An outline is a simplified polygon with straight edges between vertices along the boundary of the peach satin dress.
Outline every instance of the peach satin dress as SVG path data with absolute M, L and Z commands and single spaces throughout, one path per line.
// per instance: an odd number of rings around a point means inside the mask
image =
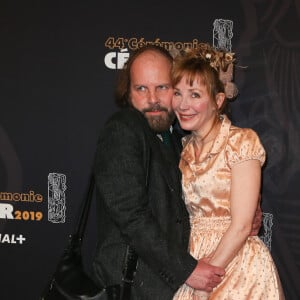
M 197 161 L 194 150 L 194 136 L 190 135 L 183 138 L 183 144 L 184 148 L 181 155 L 180 167 L 182 174 L 183 191 L 186 205 L 190 215 L 191 229 L 189 248 L 190 253 L 197 259 L 209 256 L 215 249 L 230 223 L 230 199 L 231 167 L 235 164 L 251 159 L 259 160 L 262 166 L 265 160 L 265 152 L 256 133 L 250 129 L 234 127 L 226 116 L 222 116 L 222 125 L 209 153 L 202 161 Z M 251 236 L 235 257 L 226 268 L 226 274 L 222 282 L 210 293 L 195 290 L 185 284 L 180 287 L 173 299 L 180 300 L 198 300 L 202 299 L 237 300 L 249 299 L 256 300 L 284 299 L 278 273 L 268 249 L 258 236 Z

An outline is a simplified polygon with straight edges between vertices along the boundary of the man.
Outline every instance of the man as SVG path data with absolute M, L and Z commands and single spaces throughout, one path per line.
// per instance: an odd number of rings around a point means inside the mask
M 121 282 L 125 254 L 127 245 L 133 246 L 138 256 L 138 267 L 132 286 L 132 299 L 172 299 L 175 292 L 184 282 L 196 289 L 211 291 L 222 279 L 225 270 L 209 265 L 202 260 L 197 261 L 188 253 L 189 227 L 189 218 L 182 199 L 180 175 L 178 164 L 181 149 L 179 134 L 174 129 L 170 139 L 170 145 L 165 145 L 160 138 L 159 133 L 169 130 L 175 118 L 171 106 L 173 93 L 170 77 L 172 58 L 163 48 L 148 46 L 138 50 L 128 60 L 126 67 L 122 72 L 117 90 L 117 100 L 122 109 L 111 117 L 101 132 L 97 147 L 95 165 L 95 174 L 97 190 L 98 243 L 94 263 L 95 275 L 98 283 L 104 285 L 117 284 Z

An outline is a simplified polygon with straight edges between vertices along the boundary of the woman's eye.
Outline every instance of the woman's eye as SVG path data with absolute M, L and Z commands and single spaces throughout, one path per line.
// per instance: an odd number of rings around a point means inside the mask
M 200 98 L 200 94 L 196 93 L 192 93 L 191 97 L 192 95 L 192 98 Z

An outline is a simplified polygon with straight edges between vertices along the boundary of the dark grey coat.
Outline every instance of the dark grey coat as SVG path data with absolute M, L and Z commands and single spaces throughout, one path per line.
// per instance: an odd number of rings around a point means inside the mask
M 122 276 L 122 268 L 127 243 L 135 249 L 139 256 L 137 272 L 134 281 L 132 293 L 132 299 L 159 299 L 163 300 L 172 299 L 175 292 L 191 273 L 197 264 L 196 260 L 189 255 L 187 250 L 190 229 L 188 215 L 182 197 L 180 177 L 178 166 L 179 155 L 181 148 L 179 139 L 172 135 L 173 147 L 167 148 L 150 128 L 146 119 L 141 113 L 134 109 L 123 109 L 111 117 L 101 132 L 98 142 L 95 163 L 95 172 L 97 191 L 97 212 L 98 240 L 96 254 L 94 261 L 95 276 L 98 282 L 103 285 L 120 283 Z

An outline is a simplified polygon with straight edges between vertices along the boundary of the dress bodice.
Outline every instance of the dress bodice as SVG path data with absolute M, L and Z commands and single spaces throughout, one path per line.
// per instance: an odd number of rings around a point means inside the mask
M 195 155 L 195 138 L 192 134 L 185 137 L 182 140 L 184 148 L 181 155 L 180 165 L 180 169 L 182 173 L 182 181 L 184 197 L 186 205 L 191 217 L 195 216 L 218 217 L 230 216 L 230 200 L 231 170 L 232 166 L 243 161 L 254 159 L 259 160 L 262 166 L 265 160 L 265 151 L 261 143 L 257 134 L 250 128 L 241 128 L 233 126 L 230 121 L 226 116 L 222 116 L 222 122 L 220 130 L 214 142 L 210 151 L 205 158 L 201 161 Z

